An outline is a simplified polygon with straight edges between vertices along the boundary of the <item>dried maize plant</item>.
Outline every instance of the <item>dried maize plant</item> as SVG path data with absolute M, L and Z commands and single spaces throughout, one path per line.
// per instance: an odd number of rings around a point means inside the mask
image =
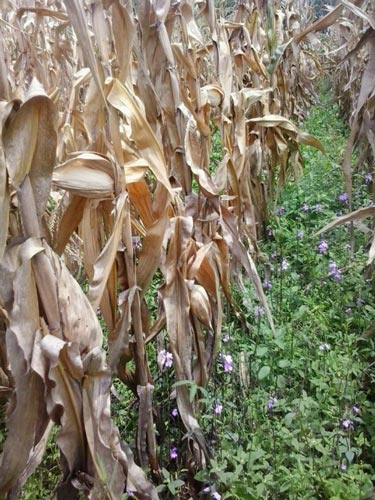
M 221 132 L 223 151 L 223 159 L 215 175 L 215 181 L 221 189 L 225 189 L 232 198 L 228 203 L 230 208 L 237 216 L 238 223 L 247 240 L 246 245 L 251 249 L 255 244 L 257 236 L 264 236 L 270 205 L 275 199 L 288 176 L 297 177 L 301 171 L 303 161 L 297 146 L 302 143 L 321 148 L 319 142 L 299 130 L 293 122 L 301 117 L 301 108 L 307 99 L 301 90 L 304 84 L 299 75 L 306 71 L 306 78 L 314 79 L 318 72 L 318 63 L 306 50 L 294 43 L 293 33 L 297 30 L 299 17 L 286 7 L 281 7 L 276 3 L 267 3 L 262 9 L 255 2 L 240 3 L 232 22 L 223 22 L 222 37 L 226 36 L 232 61 L 233 73 L 228 106 L 222 106 L 221 122 L 215 121 Z M 296 107 L 293 102 L 292 94 L 301 103 Z M 229 92 L 229 81 L 226 76 L 225 81 Z
M 298 42 L 310 32 L 322 30 L 330 27 L 335 47 L 329 55 L 332 59 L 336 70 L 333 77 L 334 86 L 342 112 L 349 118 L 350 134 L 347 143 L 342 164 L 346 192 L 349 197 L 349 209 L 352 209 L 352 154 L 355 147 L 359 146 L 359 156 L 356 168 L 365 165 L 365 169 L 372 170 L 375 149 L 374 136 L 374 105 L 375 89 L 373 76 L 375 69 L 375 14 L 373 2 L 365 0 L 357 0 L 352 2 L 341 0 L 338 5 L 325 16 L 295 37 Z
M 298 42 L 309 33 L 329 28 L 331 32 L 331 38 L 335 43 L 335 47 L 329 55 L 334 62 L 336 70 L 334 74 L 334 88 L 342 113 L 349 119 L 350 133 L 345 150 L 342 165 L 345 187 L 349 200 L 349 213 L 334 220 L 322 229 L 318 234 L 331 229 L 341 224 L 360 220 L 375 216 L 373 207 L 364 207 L 352 212 L 352 164 L 353 152 L 356 147 L 359 151 L 358 159 L 354 168 L 359 171 L 360 167 L 372 175 L 375 155 L 375 105 L 375 85 L 373 76 L 375 71 L 375 14 L 373 2 L 365 0 L 357 0 L 352 2 L 341 0 L 338 5 L 322 18 L 295 37 Z M 375 239 L 372 231 L 371 242 L 369 252 L 368 265 L 372 264 L 375 257 Z
M 223 316 L 223 294 L 230 301 L 229 277 L 235 265 L 242 267 L 251 280 L 273 326 L 254 262 L 257 228 L 265 224 L 276 178 L 280 186 L 290 165 L 295 169 L 301 162 L 297 145 L 305 143 L 320 147 L 319 143 L 299 130 L 289 118 L 296 116 L 295 107 L 288 105 L 287 77 L 282 75 L 285 51 L 272 70 L 267 67 L 273 54 L 269 40 L 274 36 L 262 27 L 266 15 L 254 2 L 241 3 L 231 22 L 217 16 L 212 0 L 195 4 L 194 0 L 125 3 L 119 0 L 77 2 L 73 0 L 9 1 L 4 5 L 0 28 L 0 195 L 0 255 L 1 381 L 5 394 L 11 394 L 8 410 L 8 434 L 0 460 L 0 492 L 13 499 L 40 461 L 53 425 L 60 426 L 56 439 L 61 452 L 62 479 L 56 495 L 60 498 L 78 498 L 80 490 L 92 498 L 119 498 L 126 487 L 142 498 L 158 497 L 110 419 L 110 390 L 112 377 L 117 377 L 133 391 L 139 403 L 135 456 L 140 467 L 148 467 L 157 481 L 160 464 L 154 421 L 153 389 L 155 376 L 146 346 L 153 342 L 155 356 L 164 346 L 172 352 L 176 382 L 175 394 L 181 420 L 187 431 L 186 462 L 191 469 L 204 465 L 211 454 L 197 420 L 194 400 L 190 401 L 187 381 L 206 386 L 217 353 Z M 162 276 L 157 317 L 152 320 L 144 298 L 158 269 Z M 210 169 L 211 136 L 216 126 L 220 134 L 224 158 L 216 169 Z M 108 352 L 104 352 L 102 331 L 96 315 L 99 308 L 106 324 Z M 79 266 L 89 285 L 86 297 L 74 277 Z
M 375 66 L 375 13 L 374 6 L 371 2 L 363 1 L 353 4 L 343 0 L 337 9 L 341 7 L 341 17 L 335 16 L 335 24 L 330 28 L 337 47 L 330 56 L 339 62 L 337 73 L 337 77 L 346 83 L 341 91 L 335 85 L 334 89 L 338 99 L 341 110 L 348 120 L 350 127 L 350 133 L 346 146 L 343 161 L 343 171 L 346 191 L 349 195 L 349 213 L 334 220 L 323 228 L 320 232 L 332 229 L 341 224 L 365 219 L 370 217 L 374 220 L 375 213 L 373 207 L 364 207 L 352 212 L 352 172 L 353 168 L 358 171 L 361 169 L 372 177 L 374 173 L 375 145 L 375 84 L 374 80 Z M 375 239 L 372 224 L 368 262 L 370 272 L 372 272 L 375 255 Z M 352 166 L 353 152 L 356 147 L 358 151 L 358 158 L 354 167 Z M 372 181 L 372 190 L 374 186 Z
M 337 35 L 338 52 L 334 54 L 335 62 L 339 61 L 335 77 L 345 83 L 341 96 L 338 87 L 335 91 L 339 98 L 342 110 L 347 116 L 350 127 L 350 134 L 347 144 L 343 164 L 343 170 L 345 178 L 346 189 L 350 196 L 350 209 L 351 207 L 351 191 L 352 155 L 354 147 L 358 150 L 358 158 L 354 169 L 374 174 L 373 164 L 375 157 L 375 86 L 373 77 L 375 70 L 375 10 L 372 2 L 365 1 L 355 5 L 343 3 L 346 8 L 343 12 L 343 18 L 330 28 Z

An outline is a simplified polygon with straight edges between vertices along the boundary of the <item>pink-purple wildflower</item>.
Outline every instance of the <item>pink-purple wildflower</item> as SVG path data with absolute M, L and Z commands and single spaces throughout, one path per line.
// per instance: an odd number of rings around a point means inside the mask
M 355 416 L 359 415 L 360 411 L 360 409 L 358 405 L 353 405 L 352 408 L 352 412 Z
M 266 279 L 267 280 L 264 280 L 263 284 L 263 288 L 267 290 L 271 289 L 272 288 L 272 284 L 270 280 Z
M 369 173 L 368 173 L 364 176 L 364 180 L 366 184 L 369 184 L 372 180 L 372 175 Z
M 258 304 L 254 309 L 254 317 L 257 318 L 264 312 L 264 310 L 262 306 L 258 306 Z
M 277 401 L 277 398 L 272 396 L 271 396 L 268 401 L 266 405 L 266 410 L 268 411 L 272 410 L 272 409 Z
M 341 279 L 341 271 L 338 269 L 337 264 L 333 261 L 332 260 L 329 264 L 329 273 L 332 278 L 336 281 L 340 281 Z
M 177 458 L 178 456 L 178 451 L 176 447 L 172 447 L 170 451 L 170 458 L 173 460 Z
M 348 193 L 344 192 L 338 195 L 338 200 L 346 204 L 348 203 Z
M 178 410 L 177 408 L 173 408 L 171 412 L 172 417 L 176 418 L 178 415 Z
M 354 426 L 353 422 L 349 419 L 344 419 L 341 424 L 344 429 L 347 430 L 351 430 L 355 427 Z
M 317 212 L 321 212 L 322 208 L 322 205 L 320 204 L 316 204 L 314 208 L 315 211 Z
M 229 372 L 233 371 L 233 359 L 231 355 L 221 354 L 221 359 L 223 367 L 224 372 Z
M 219 402 L 216 402 L 213 407 L 213 411 L 216 415 L 220 415 L 221 414 L 223 409 L 223 405 Z
M 302 211 L 307 212 L 309 211 L 309 207 L 305 202 L 301 208 Z
M 323 351 L 330 350 L 330 345 L 327 343 L 321 343 L 319 346 L 319 350 Z
M 283 215 L 285 212 L 285 208 L 283 206 L 279 206 L 281 207 L 278 207 L 277 212 L 278 215 Z
M 158 353 L 158 363 L 161 368 L 162 369 L 167 368 L 171 368 L 173 365 L 173 358 L 172 353 L 164 349 Z
M 285 259 L 283 259 L 280 266 L 281 271 L 285 271 L 288 270 L 289 266 L 290 266 L 289 262 Z
M 300 229 L 297 233 L 297 239 L 300 240 L 303 238 L 304 234 L 305 233 L 301 230 Z
M 138 236 L 132 236 L 132 241 L 133 249 L 136 250 L 140 250 L 142 249 L 142 245 L 141 238 Z
M 322 254 L 326 252 L 328 249 L 328 243 L 323 238 L 318 244 L 318 252 Z

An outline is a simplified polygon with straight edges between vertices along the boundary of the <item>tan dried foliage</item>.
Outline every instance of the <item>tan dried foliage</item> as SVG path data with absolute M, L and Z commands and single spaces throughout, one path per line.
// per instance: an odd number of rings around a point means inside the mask
M 53 424 L 60 426 L 56 440 L 61 452 L 62 478 L 57 491 L 58 498 L 78 498 L 80 490 L 89 497 L 118 499 L 127 487 L 143 499 L 158 497 L 141 467 L 149 467 L 156 478 L 160 467 L 156 443 L 152 394 L 154 378 L 146 352 L 147 342 L 170 349 L 173 356 L 177 406 L 188 434 L 186 460 L 190 467 L 203 466 L 211 456 L 185 382 L 206 386 L 219 347 L 223 313 L 223 293 L 230 301 L 229 280 L 241 266 L 253 283 L 273 329 L 273 323 L 256 268 L 256 242 L 267 222 L 267 208 L 288 176 L 298 176 L 302 166 L 299 143 L 321 148 L 319 141 L 300 131 L 295 124 L 312 94 L 312 82 L 320 68 L 314 57 L 293 38 L 303 21 L 292 5 L 264 11 L 256 2 L 241 2 L 230 21 L 219 16 L 211 0 L 206 0 L 198 11 L 194 1 L 183 0 L 177 5 L 167 0 L 131 2 L 116 0 L 89 2 L 48 0 L 23 2 L 16 0 L 5 2 L 0 23 L 0 268 L 0 311 L 6 355 L 1 367 L 9 403 L 8 433 L 0 463 L 0 492 L 14 499 L 41 460 Z M 110 385 L 116 375 L 135 393 L 139 403 L 136 449 L 137 465 L 128 446 L 121 439 L 110 417 Z M 152 324 L 144 298 L 157 271 L 162 275 L 157 316 Z M 210 164 L 213 130 L 219 130 L 223 159 L 215 169 Z M 87 298 L 73 276 L 82 265 L 89 284 Z M 96 313 L 100 307 L 108 333 L 108 360 L 103 347 L 103 335 Z M 133 245 L 140 240 L 141 250 Z

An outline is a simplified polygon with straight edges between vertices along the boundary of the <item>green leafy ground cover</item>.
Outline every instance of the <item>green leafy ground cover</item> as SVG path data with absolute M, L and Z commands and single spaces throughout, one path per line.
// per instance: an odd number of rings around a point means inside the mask
M 350 247 L 350 227 L 342 227 L 318 237 L 314 234 L 337 215 L 347 211 L 347 200 L 343 192 L 340 164 L 347 132 L 339 118 L 337 107 L 325 96 L 321 96 L 320 101 L 311 111 L 304 128 L 323 142 L 327 156 L 309 148 L 304 150 L 305 172 L 297 185 L 291 184 L 283 192 L 276 211 L 277 215 L 268 228 L 268 239 L 260 244 L 266 262 L 262 269 L 265 289 L 276 321 L 276 335 L 272 333 L 262 311 L 251 292 L 239 298 L 253 330 L 250 336 L 245 334 L 236 320 L 229 322 L 221 349 L 223 354 L 233 356 L 232 371 L 225 371 L 220 361 L 213 383 L 212 417 L 207 415 L 216 452 L 211 474 L 212 490 L 220 492 L 222 499 L 360 499 L 371 491 L 374 477 L 374 374 L 373 361 L 374 341 L 370 334 L 363 335 L 375 319 L 375 309 L 373 305 L 373 285 L 370 273 L 366 271 L 366 237 L 355 227 L 354 251 Z M 371 179 L 360 171 L 354 174 L 354 209 L 370 203 Z
M 191 397 L 198 396 L 199 419 L 210 442 L 214 456 L 207 471 L 198 473 L 195 479 L 203 482 L 200 498 L 245 499 L 331 499 L 352 500 L 364 497 L 371 491 L 374 474 L 375 423 L 374 342 L 370 327 L 375 320 L 373 301 L 374 286 L 366 266 L 366 235 L 355 228 L 354 249 L 350 248 L 350 227 L 341 227 L 319 237 L 314 234 L 334 217 L 348 209 L 343 191 L 340 164 L 347 132 L 339 118 L 337 108 L 327 96 L 322 96 L 304 125 L 305 130 L 319 138 L 326 148 L 326 156 L 309 148 L 304 149 L 305 171 L 300 181 L 285 188 L 267 232 L 267 239 L 259 243 L 265 260 L 259 269 L 276 324 L 276 334 L 272 333 L 263 312 L 247 283 L 246 292 L 234 291 L 252 332 L 246 333 L 236 314 L 228 308 L 225 329 L 215 372 L 207 392 L 190 385 Z M 156 382 L 154 396 L 157 403 L 159 444 L 164 460 L 162 465 L 163 483 L 159 486 L 160 498 L 190 498 L 184 485 L 188 474 L 182 467 L 186 441 L 174 400 L 170 398 L 173 380 L 172 367 L 163 370 Z M 49 498 L 57 479 L 57 448 L 51 444 L 47 455 L 37 473 L 26 484 L 24 499 Z M 136 398 L 115 381 L 114 415 L 122 437 L 134 447 L 136 423 Z M 359 171 L 354 176 L 354 209 L 369 203 L 372 180 Z M 155 348 L 151 344 L 149 355 L 155 357 Z

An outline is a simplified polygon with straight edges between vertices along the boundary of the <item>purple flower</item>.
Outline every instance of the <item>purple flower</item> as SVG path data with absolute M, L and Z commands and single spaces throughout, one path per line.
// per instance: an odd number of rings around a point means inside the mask
M 222 342 L 227 343 L 230 341 L 230 336 L 227 334 L 223 336 L 222 341 Z
M 173 365 L 173 358 L 172 353 L 171 353 L 164 349 L 165 350 L 160 351 L 158 355 L 158 363 L 161 369 L 167 368 L 171 368 Z
M 272 410 L 273 407 L 277 401 L 277 398 L 272 396 L 271 396 L 268 401 L 266 405 L 266 410 L 268 411 Z
M 172 408 L 171 415 L 171 416 L 175 418 L 176 417 L 178 416 L 178 410 L 179 409 L 175 408 L 173 410 Z
M 328 350 L 330 350 L 330 345 L 327 343 L 321 343 L 319 346 L 319 350 L 323 351 Z
M 281 271 L 285 271 L 289 268 L 289 264 L 287 260 L 285 259 L 283 259 L 280 266 Z
M 256 306 L 254 310 L 254 317 L 257 318 L 264 312 L 264 310 L 262 306 Z
M 352 409 L 353 414 L 357 416 L 360 412 L 360 409 L 358 405 L 354 405 L 353 404 Z
M 272 288 L 272 284 L 271 281 L 270 281 L 266 279 L 265 281 L 264 279 L 263 285 L 264 289 L 270 289 Z
M 309 207 L 305 202 L 301 208 L 302 211 L 307 212 L 309 211 Z
M 297 239 L 300 240 L 303 238 L 304 234 L 304 232 L 300 230 L 297 232 Z
M 318 244 L 318 252 L 322 254 L 326 252 L 328 249 L 328 244 L 325 240 L 321 240 Z
M 211 499 L 215 500 L 219 500 L 221 499 L 221 495 L 217 492 L 214 492 L 213 494 L 212 492 Z
M 347 469 L 347 465 L 345 463 L 341 463 L 340 468 L 341 471 L 345 472 Z
M 347 307 L 345 310 L 346 314 L 351 314 L 352 312 L 352 308 L 351 307 Z
M 138 236 L 132 236 L 132 243 L 133 247 L 135 250 L 139 250 L 142 249 L 142 245 L 141 238 Z
M 229 372 L 233 371 L 233 359 L 231 355 L 229 355 L 221 354 L 221 358 L 224 372 Z
M 366 184 L 369 184 L 372 180 L 372 175 L 369 173 L 368 173 L 364 176 L 364 180 Z
M 353 422 L 349 419 L 344 419 L 341 424 L 344 429 L 346 430 L 350 430 L 354 428 Z
M 277 212 L 278 215 L 281 215 L 285 213 L 285 209 L 282 205 L 281 207 L 278 207 Z
M 336 263 L 332 261 L 332 262 L 329 263 L 329 273 L 335 281 L 340 281 L 341 279 L 341 272 L 338 268 Z
M 321 212 L 322 208 L 322 205 L 320 204 L 316 204 L 314 208 L 315 211 L 317 212 Z
M 364 300 L 359 298 L 356 303 L 358 307 L 360 307 L 365 304 L 365 301 Z
M 342 193 L 338 195 L 338 200 L 346 204 L 348 203 L 348 194 L 345 192 Z
M 213 405 L 213 410 L 216 415 L 220 415 L 222 413 L 223 407 L 221 403 L 220 402 L 216 402 L 214 406 Z
M 172 447 L 170 451 L 170 457 L 172 460 L 177 458 L 178 456 L 178 451 L 176 447 Z
M 329 264 L 329 270 L 330 274 L 332 274 L 338 271 L 337 264 L 334 262 L 332 260 Z

